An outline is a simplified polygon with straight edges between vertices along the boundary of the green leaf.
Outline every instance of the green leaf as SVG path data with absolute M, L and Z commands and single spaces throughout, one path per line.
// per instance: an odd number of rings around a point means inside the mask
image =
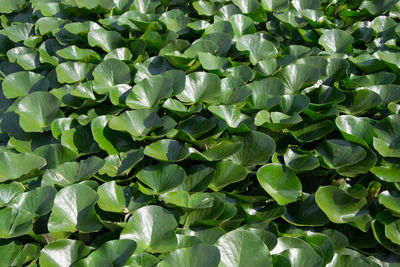
M 169 252 L 175 249 L 177 245 L 176 235 L 174 233 L 177 223 L 173 215 L 169 214 L 165 209 L 159 206 L 147 206 L 137 210 L 129 220 L 126 227 L 122 231 L 120 237 L 122 239 L 129 239 L 133 240 L 137 243 L 137 247 L 134 253 L 138 253 L 147 250 L 148 252 L 157 253 Z
M 130 198 L 130 191 L 128 187 L 118 185 L 115 181 L 112 181 L 102 184 L 98 189 L 99 201 L 98 199 L 97 203 L 101 209 L 108 211 L 121 213 L 126 212 L 129 204 Z
M 319 154 L 323 157 L 325 163 L 331 168 L 337 168 L 351 165 L 359 162 L 366 157 L 366 152 L 361 146 L 345 141 L 341 139 L 332 139 L 324 142 L 317 150 Z
M 12 202 L 11 206 L 20 211 L 33 214 L 35 216 L 42 216 L 47 214 L 51 211 L 56 193 L 56 191 L 53 187 L 47 186 L 42 186 L 44 187 L 39 187 L 32 190 L 24 193 L 16 197 Z
M 15 180 L 19 178 L 24 175 L 26 175 L 36 169 L 40 169 L 46 165 L 46 160 L 39 156 L 35 155 L 31 153 L 17 153 L 9 152 L 3 151 L 5 152 L 0 152 L 0 181 L 3 182 L 9 180 Z
M 354 250 L 347 249 L 343 249 L 335 254 L 331 262 L 325 266 L 333 267 L 334 266 L 354 266 L 354 265 L 367 267 L 368 266 L 372 266 L 371 264 L 365 256 L 361 254 Z
M 202 155 L 207 158 L 208 161 L 213 161 L 225 159 L 239 151 L 243 145 L 239 142 L 233 142 L 225 140 L 215 145 L 208 148 L 207 150 L 203 151 Z
M 60 144 L 48 144 L 50 145 L 46 145 L 39 147 L 33 151 L 33 153 L 45 159 L 47 163 L 45 167 L 48 169 L 50 169 L 54 168 L 63 163 L 66 162 L 72 161 L 76 159 L 76 156 L 74 152 L 65 147 Z
M 75 45 L 71 45 L 64 48 L 60 50 L 56 51 L 57 55 L 67 60 L 72 60 L 86 62 L 95 62 L 99 60 L 100 60 L 100 55 L 96 52 L 94 50 L 88 49 L 82 49 Z
M 221 82 L 217 75 L 211 73 L 201 72 L 195 72 L 189 74 L 186 76 L 185 89 L 179 94 L 177 96 L 178 99 L 183 102 L 195 103 L 200 102 L 211 103 L 215 102 L 219 94 L 220 90 Z
M 97 65 L 93 72 L 93 76 L 96 83 L 101 84 L 101 87 L 110 87 L 114 85 L 121 84 L 129 84 L 131 81 L 130 72 L 130 68 L 124 62 L 117 59 L 108 59 Z
M 219 238 L 215 245 L 219 250 L 221 254 L 221 261 L 219 266 L 230 266 L 234 267 L 239 266 L 268 266 L 272 265 L 272 256 L 270 255 L 268 247 L 264 243 L 256 234 L 251 232 L 247 230 L 238 229 L 225 234 Z M 257 257 L 253 256 L 257 254 Z
M 334 246 L 332 242 L 329 237 L 323 234 L 319 233 L 314 233 L 310 231 L 306 231 L 307 235 L 306 235 L 301 238 L 311 245 L 314 249 L 323 259 L 324 264 L 330 263 L 333 258 L 335 250 L 334 251 Z
M 279 237 L 278 242 L 274 249 L 271 252 L 271 254 L 276 255 L 278 254 L 286 258 L 290 262 L 291 266 L 323 266 L 322 256 L 321 258 L 312 247 L 312 246 L 300 239 L 292 237 Z
M 15 0 L 17 1 L 12 0 L 2 1 L 2 5 L 0 8 L 0 12 L 8 14 L 13 12 L 13 11 L 17 10 L 22 7 L 25 2 L 25 0 Z
M 163 125 L 161 120 L 158 115 L 154 111 L 150 110 L 134 110 L 132 111 L 127 111 L 118 116 L 112 118 L 109 123 L 109 127 L 117 131 L 124 131 L 130 133 L 134 137 L 139 138 L 145 136 L 152 131 L 157 128 Z
M 247 34 L 240 38 L 237 43 L 236 46 L 239 51 L 247 51 L 249 54 L 250 60 L 253 65 L 255 65 L 260 61 L 267 59 L 276 57 L 278 53 L 277 49 L 273 43 L 265 39 L 262 34 Z
M 20 23 L 14 24 L 4 28 L 0 32 L 1 33 L 5 35 L 11 40 L 14 42 L 19 42 L 23 41 L 28 38 L 32 29 L 34 25 L 35 24 L 30 23 L 22 22 Z
M 93 69 L 94 65 L 89 63 L 79 62 L 66 62 L 59 64 L 56 68 L 57 78 L 60 83 L 74 83 L 78 82 L 83 81 L 91 70 Z
M 308 85 L 312 85 L 317 82 L 320 78 L 320 73 L 318 69 L 312 65 L 308 64 L 292 64 L 285 67 L 278 73 L 276 77 L 282 81 L 285 87 L 285 94 L 294 94 L 304 87 Z
M 186 175 L 187 175 L 183 183 L 176 188 L 177 191 L 181 190 L 191 192 L 198 192 L 205 191 L 213 177 L 215 172 L 213 168 L 209 167 L 206 167 L 206 166 L 202 164 L 197 164 L 199 165 L 193 165 L 189 166 L 186 170 Z
M 246 86 L 245 86 L 243 81 L 241 79 L 234 77 L 229 77 L 222 80 L 221 81 L 221 85 L 220 102 L 223 104 L 233 104 L 242 102 L 250 95 L 252 91 Z
M 91 29 L 88 34 L 88 41 L 90 46 L 95 47 L 97 46 L 101 48 L 105 51 L 108 52 L 121 46 L 121 34 L 115 31 L 108 31 L 103 28 L 99 28 L 101 29 Z
M 188 134 L 192 137 L 194 138 L 198 138 L 211 130 L 216 127 L 217 123 L 217 121 L 214 117 L 208 118 L 202 116 L 194 115 L 183 121 L 182 120 L 178 127 Z
M 51 94 L 47 92 L 34 92 L 24 97 L 18 104 L 15 112 L 19 114 L 20 117 L 19 122 L 22 129 L 27 132 L 42 132 L 50 129 L 50 126 L 53 120 L 64 116 L 63 112 L 59 109 L 61 102 L 56 97 Z
M 337 29 L 329 29 L 331 30 L 326 30 L 321 36 L 318 41 L 319 44 L 327 51 L 333 53 L 351 53 L 352 51 L 352 44 L 354 41 L 354 39 L 351 34 L 345 31 Z
M 136 84 L 129 93 L 126 99 L 126 105 L 133 109 L 149 109 L 158 104 L 158 102 L 162 99 L 168 98 L 173 92 L 171 81 L 167 78 L 161 75 L 152 76 Z
M 31 213 L 18 210 L 15 208 L 7 207 L 0 210 L 0 238 L 7 239 L 25 235 L 32 231 L 33 225 L 33 216 Z
M 41 75 L 33 72 L 27 71 L 22 71 L 20 72 L 16 72 L 6 76 L 2 83 L 2 87 L 3 91 L 5 97 L 9 99 L 27 95 L 30 93 L 37 91 L 46 91 L 49 86 L 49 82 L 48 79 Z
M 305 142 L 311 142 L 319 139 L 325 136 L 334 130 L 335 128 L 334 124 L 330 121 L 329 120 L 326 120 L 315 123 L 306 123 L 306 122 L 298 124 L 294 126 L 290 129 L 290 133 L 297 139 L 300 141 Z
M 396 213 L 400 213 L 400 205 L 398 201 L 400 197 L 397 193 L 393 191 L 393 192 L 386 190 L 382 192 L 381 192 L 378 197 L 379 197 L 379 203 L 383 205 L 390 210 Z
M 123 267 L 135 250 L 136 246 L 136 242 L 132 240 L 124 239 L 118 240 L 111 240 L 106 242 L 100 247 L 93 252 L 86 258 L 73 265 L 80 266 L 92 266 L 96 265 L 119 266 Z
M 382 104 L 382 100 L 378 94 L 372 91 L 365 89 L 354 91 L 346 94 L 346 98 L 345 101 L 340 103 L 339 108 L 343 110 L 347 114 L 357 115 L 365 113 L 367 110 L 375 107 Z
M 259 182 L 265 191 L 274 198 L 275 201 L 280 205 L 285 205 L 292 202 L 295 202 L 302 192 L 302 186 L 300 181 L 298 177 L 288 168 L 283 165 L 274 163 L 270 163 L 263 166 L 257 172 L 257 178 Z
M 349 115 L 343 115 L 336 118 L 335 121 L 337 127 L 342 133 L 344 138 L 348 141 L 354 142 L 366 146 L 371 145 L 374 133 L 373 128 L 368 119 L 361 117 L 362 118 Z
M 145 252 L 143 252 L 141 253 L 132 255 L 128 260 L 126 263 L 126 265 L 134 267 L 151 267 L 158 263 L 159 262 L 158 258 L 149 253 Z
M 187 25 L 190 20 L 181 10 L 177 9 L 167 11 L 160 16 L 159 20 L 165 24 L 168 30 L 179 33 L 185 29 Z
M 238 128 L 244 124 L 250 119 L 247 115 L 241 113 L 239 108 L 237 106 L 233 105 L 214 105 L 209 107 L 208 106 L 208 110 L 217 117 L 223 120 L 227 123 L 229 127 L 234 128 Z
M 310 153 L 305 153 L 301 151 L 293 149 L 288 149 L 284 155 L 284 160 L 286 165 L 293 169 L 297 171 L 305 171 L 312 170 L 318 167 L 319 167 L 320 164 L 317 158 L 314 154 Z
M 172 267 L 176 266 L 201 267 L 218 267 L 220 260 L 220 253 L 218 249 L 214 246 L 203 243 L 187 248 L 181 248 L 173 251 L 158 264 L 156 265 L 159 267 Z
M 367 202 L 365 198 L 358 199 L 354 198 L 350 195 L 341 189 L 337 187 L 333 186 L 323 186 L 325 187 L 320 187 L 316 193 L 315 198 L 318 205 L 324 212 L 332 222 L 337 223 L 348 223 L 353 226 L 365 232 L 368 230 L 370 222 L 372 219 L 366 207 Z
M 372 168 L 371 169 L 370 171 L 380 179 L 387 182 L 393 183 L 400 182 L 400 170 L 398 167 L 394 166 L 376 166 Z
M 23 193 L 24 191 L 23 185 L 17 182 L 12 182 L 10 183 L 4 183 L 0 184 L 0 207 L 2 207 L 6 206 L 15 198 Z
M 225 160 L 227 161 L 222 161 L 217 164 L 216 167 L 216 171 L 214 176 L 209 186 L 209 188 L 213 189 L 214 191 L 218 191 L 230 184 L 235 183 L 241 181 L 246 178 L 248 173 L 247 169 L 242 166 L 238 164 L 236 164 L 229 160 Z
M 300 199 L 296 202 L 286 205 L 286 212 L 283 217 L 284 219 L 293 224 L 299 226 L 320 226 L 329 223 L 329 219 L 318 206 L 315 201 L 315 196 L 303 193 Z
M 46 172 L 43 176 L 42 180 L 42 184 L 51 185 L 55 184 L 62 187 L 85 180 L 91 178 L 95 174 L 102 168 L 104 164 L 103 160 L 95 156 L 92 156 L 88 158 L 77 162 L 66 162 L 57 166 L 55 169 L 51 169 Z
M 148 166 L 143 169 L 137 174 L 137 178 L 142 182 L 153 190 L 153 194 L 161 194 L 165 192 L 169 191 L 180 185 L 184 180 L 186 178 L 186 174 L 183 168 L 175 164 L 171 164 L 162 163 L 152 166 Z
M 256 109 L 260 109 L 271 108 L 277 105 L 281 102 L 281 96 L 284 94 L 285 90 L 284 84 L 280 80 L 275 78 L 270 77 L 264 79 L 255 81 L 247 85 L 252 91 L 252 103 Z
M 136 11 L 138 11 L 143 14 L 150 13 L 150 14 L 155 13 L 156 8 L 161 4 L 160 0 L 135 0 L 131 8 Z
M 189 156 L 189 150 L 187 145 L 175 140 L 169 139 L 163 139 L 147 146 L 144 151 L 145 155 L 163 161 L 175 162 L 183 160 Z
M 88 232 L 99 231 L 102 227 L 96 215 L 94 207 L 95 204 L 98 199 L 97 193 L 90 187 L 83 184 L 75 184 L 64 187 L 56 195 L 53 208 L 48 223 L 48 228 L 51 233 L 64 232 L 76 232 L 74 231 Z
M 275 151 L 275 142 L 270 136 L 258 131 L 253 131 L 241 135 L 233 136 L 231 140 L 235 142 L 242 142 L 242 148 L 230 158 L 235 163 L 242 165 L 246 167 L 264 164 L 268 161 Z
M 273 11 L 275 12 L 287 10 L 289 8 L 290 2 L 287 0 L 277 0 L 279 1 L 273 0 L 263 0 L 261 1 L 261 5 L 265 10 L 269 11 Z
M 182 191 L 173 191 L 160 195 L 160 199 L 164 201 L 169 204 L 171 204 L 187 209 L 196 209 L 209 208 L 213 206 L 213 197 L 208 193 L 197 193 L 189 194 L 188 192 Z
M 199 60 L 204 69 L 209 70 L 225 70 L 229 63 L 229 60 L 225 58 L 212 55 L 211 53 L 199 52 L 198 54 Z
M 377 136 L 373 138 L 373 146 L 382 156 L 387 157 L 400 157 L 400 150 L 397 144 L 399 136 L 398 128 L 400 130 L 400 115 L 390 115 L 375 124 L 374 129 Z
M 69 266 L 75 263 L 80 259 L 86 257 L 90 252 L 90 248 L 83 243 L 82 241 L 78 240 L 65 239 L 61 239 L 51 243 L 45 246 L 41 251 L 39 260 L 40 266 L 47 267 L 54 267 Z
M 396 220 L 396 221 L 389 224 L 385 226 L 385 233 L 386 237 L 394 243 L 398 245 L 400 244 L 400 237 L 399 239 L 400 234 L 399 230 L 400 226 L 400 220 Z

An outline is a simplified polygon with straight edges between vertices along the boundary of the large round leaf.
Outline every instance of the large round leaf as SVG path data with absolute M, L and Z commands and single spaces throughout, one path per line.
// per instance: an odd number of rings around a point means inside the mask
M 225 160 L 227 161 L 222 161 L 217 164 L 216 167 L 216 171 L 214 176 L 210 184 L 209 183 L 209 188 L 214 189 L 212 190 L 218 191 L 230 184 L 238 182 L 246 178 L 248 172 L 246 168 L 229 160 Z
M 26 96 L 21 100 L 17 106 L 16 113 L 18 113 L 20 117 L 20 125 L 23 130 L 27 132 L 42 132 L 50 129 L 50 126 L 53 120 L 64 116 L 63 112 L 59 109 L 61 102 L 56 97 L 51 94 L 47 92 L 35 92 Z
M 295 225 L 302 226 L 317 226 L 324 225 L 330 222 L 327 217 L 315 202 L 315 198 L 313 195 L 309 195 L 304 192 L 301 198 L 297 202 L 286 205 L 286 212 L 283 218 L 291 223 Z
M 307 85 L 311 85 L 317 82 L 320 78 L 320 73 L 318 69 L 312 65 L 308 64 L 291 64 L 282 69 L 276 76 L 284 83 L 285 87 L 285 92 L 288 94 L 293 94 L 297 92 L 305 86 Z
M 61 83 L 75 83 L 83 80 L 86 76 L 92 69 L 94 65 L 89 63 L 77 62 L 65 62 L 63 63 L 62 63 L 56 67 L 56 71 L 58 80 Z
M 80 259 L 86 256 L 90 253 L 90 248 L 83 243 L 82 241 L 78 240 L 65 239 L 61 239 L 51 243 L 45 246 L 41 251 L 39 261 L 40 265 L 44 267 L 58 267 L 69 266 L 75 263 Z
M 365 118 L 361 118 L 349 115 L 343 115 L 336 118 L 335 121 L 336 125 L 342 133 L 345 139 L 349 141 L 359 143 L 359 144 L 368 146 L 368 144 L 372 144 L 373 132 L 373 128 L 369 121 Z
M 154 129 L 162 126 L 162 122 L 158 115 L 154 111 L 150 110 L 134 110 L 132 111 L 127 111 L 118 116 L 111 119 L 109 123 L 109 128 L 119 131 L 125 131 L 135 137 L 141 137 L 145 136 Z
M 147 146 L 144 151 L 145 155 L 163 161 L 167 161 L 174 162 L 181 161 L 189 156 L 189 150 L 187 145 L 175 140 L 169 139 L 165 139 L 158 141 Z
M 132 216 L 121 233 L 120 238 L 123 239 L 130 239 L 135 241 L 137 245 L 136 253 L 146 250 L 150 252 L 157 253 L 169 252 L 176 248 L 177 244 L 177 240 L 174 231 L 177 225 L 177 223 L 173 215 L 169 214 L 165 209 L 159 206 L 147 206 L 137 210 Z
M 323 265 L 322 257 L 318 254 L 316 252 L 311 245 L 304 241 L 300 239 L 292 237 L 279 237 L 277 244 L 271 252 L 271 254 L 276 255 L 279 253 L 279 255 L 285 257 L 289 262 L 290 266 L 311 266 L 315 267 Z
M 161 75 L 152 76 L 143 80 L 135 85 L 129 93 L 126 99 L 126 103 L 130 108 L 137 109 L 150 109 L 162 99 L 168 98 L 173 92 L 172 87 L 171 81 L 167 78 Z
M 184 191 L 173 191 L 164 194 L 160 196 L 160 199 L 166 202 L 167 203 L 171 204 L 187 209 L 196 209 L 209 208 L 213 206 L 213 197 L 208 193 L 201 193 L 201 192 L 190 194 L 188 192 Z
M 73 184 L 61 189 L 57 194 L 54 201 L 54 206 L 48 222 L 48 228 L 50 232 L 74 232 L 76 231 L 89 232 L 101 230 L 102 226 L 97 218 L 94 206 L 98 198 L 97 193 L 90 187 L 83 184 Z
M 156 266 L 159 267 L 173 267 L 177 266 L 198 267 L 218 267 L 220 260 L 220 253 L 218 249 L 214 246 L 202 243 L 195 246 L 186 248 L 181 248 L 173 251 L 164 259 Z
M 250 60 L 253 65 L 255 65 L 260 61 L 270 58 L 275 57 L 278 53 L 277 49 L 273 43 L 265 39 L 262 34 L 248 34 L 240 38 L 237 43 L 236 46 L 239 51 L 247 51 L 249 54 Z M 245 1 L 240 1 L 243 2 Z
M 246 167 L 250 167 L 256 165 L 260 165 L 268 162 L 270 158 L 275 151 L 275 143 L 273 139 L 269 136 L 263 133 L 256 131 L 252 131 L 242 135 L 234 136 L 232 139 L 233 141 L 242 143 L 242 148 L 230 158 L 235 163 L 242 165 Z
M 323 158 L 326 164 L 331 168 L 337 168 L 346 166 L 354 164 L 360 161 L 366 157 L 366 152 L 361 146 L 339 139 L 332 139 L 326 141 L 319 147 L 317 151 Z
M 108 31 L 103 28 L 99 28 L 101 29 L 91 29 L 89 33 L 88 34 L 88 39 L 89 45 L 93 47 L 97 46 L 101 47 L 104 51 L 109 52 L 114 49 L 120 47 L 121 41 L 121 34 L 115 31 Z
M 86 258 L 73 265 L 78 266 L 96 266 L 100 265 L 115 266 L 121 267 L 126 265 L 125 264 L 133 253 L 135 251 L 136 245 L 135 241 L 126 239 L 121 239 L 119 240 L 111 240 L 104 243 L 103 245 L 93 252 Z
M 48 170 L 42 179 L 42 184 L 51 185 L 55 184 L 63 187 L 90 178 L 100 170 L 104 166 L 104 161 L 96 156 L 91 157 L 77 162 L 66 162 L 58 166 L 54 169 Z
M 221 262 L 219 266 L 230 267 L 249 266 L 259 267 L 264 266 L 268 266 L 272 265 L 272 256 L 270 255 L 268 247 L 264 243 L 256 234 L 251 232 L 247 230 L 238 229 L 221 236 L 215 244 L 218 248 L 221 254 Z
M 130 68 L 124 62 L 117 59 L 109 59 L 104 61 L 98 65 L 96 67 L 93 71 L 93 75 L 95 82 L 101 84 L 101 87 L 110 87 L 114 85 L 121 84 L 129 84 L 131 80 L 130 73 Z
M 217 75 L 211 73 L 201 72 L 194 72 L 186 76 L 185 89 L 181 93 L 177 95 L 177 98 L 183 102 L 187 102 L 191 103 L 202 102 L 211 103 L 216 102 L 220 92 L 221 82 Z
M 381 192 L 379 195 L 379 203 L 383 205 L 390 210 L 396 213 L 400 214 L 400 206 L 399 201 L 400 197 L 398 193 L 394 191 L 392 192 L 386 190 L 386 191 Z
M 163 163 L 153 166 L 148 166 L 141 170 L 137 175 L 138 179 L 146 185 L 152 189 L 154 194 L 160 194 L 169 191 L 174 188 L 180 185 L 184 181 L 186 174 L 183 168 L 175 164 L 170 164 Z
M 35 155 L 31 153 L 27 153 L 19 154 L 11 152 L 7 152 L 3 151 L 5 152 L 0 152 L 0 183 L 9 180 L 14 180 L 19 178 L 24 175 L 28 174 L 32 171 L 36 169 L 40 169 L 46 165 L 46 160 L 39 156 Z
M 319 39 L 319 44 L 324 47 L 326 51 L 336 53 L 348 53 L 352 51 L 352 44 L 354 41 L 354 39 L 351 35 L 351 34 L 345 31 L 337 29 L 333 29 L 325 31 Z
M 49 85 L 48 79 L 41 75 L 33 72 L 27 71 L 23 71 L 19 72 L 16 72 L 6 76 L 2 83 L 2 87 L 5 98 L 15 98 L 27 95 L 35 91 L 46 91 Z
M 356 227 L 365 232 L 368 230 L 371 219 L 368 211 L 366 207 L 367 202 L 365 198 L 358 199 L 351 196 L 351 195 L 339 188 L 334 186 L 326 186 L 319 188 L 315 196 L 316 202 L 332 222 L 337 223 L 348 223 Z
M 280 205 L 285 205 L 292 202 L 295 202 L 302 192 L 302 187 L 301 183 L 299 179 L 290 169 L 285 166 L 280 164 L 271 163 L 263 166 L 257 172 L 257 178 L 259 182 L 265 191 L 274 198 L 275 201 Z

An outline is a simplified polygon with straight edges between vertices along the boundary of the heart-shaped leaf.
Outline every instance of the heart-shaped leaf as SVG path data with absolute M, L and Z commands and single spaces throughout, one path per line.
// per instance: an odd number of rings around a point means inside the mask
M 20 72 L 16 72 L 6 76 L 2 83 L 2 87 L 3 91 L 5 97 L 9 99 L 27 95 L 30 93 L 37 91 L 44 91 L 48 89 L 49 83 L 48 79 L 41 75 L 33 72 L 27 71 L 22 71 Z
M 302 186 L 300 181 L 298 177 L 288 168 L 283 165 L 272 163 L 262 166 L 257 172 L 257 178 L 263 188 L 267 193 L 273 197 L 276 202 L 280 205 L 285 205 L 292 202 L 295 202 L 301 194 L 302 190 Z
M 180 101 L 192 103 L 201 102 L 211 103 L 216 102 L 216 98 L 218 97 L 220 90 L 221 82 L 217 75 L 211 73 L 201 72 L 194 72 L 186 76 L 185 89 L 181 93 L 176 96 Z
M 61 189 L 56 195 L 52 212 L 49 219 L 48 226 L 50 232 L 74 232 L 76 231 L 89 232 L 101 230 L 102 226 L 96 216 L 94 206 L 98 198 L 97 193 L 89 186 L 82 184 L 73 184 Z
M 228 233 L 224 235 L 219 238 L 215 245 L 219 250 L 221 254 L 221 261 L 219 266 L 248 266 L 248 264 L 255 266 L 272 265 L 272 256 L 270 255 L 268 247 L 264 243 L 256 234 L 246 230 L 238 229 Z M 254 253 L 256 253 L 257 257 L 254 257 Z
M 9 152 L 3 151 L 5 152 L 0 152 L 0 164 L 1 168 L 0 175 L 0 181 L 3 182 L 9 180 L 15 180 L 21 177 L 21 176 L 29 174 L 32 171 L 36 169 L 40 169 L 46 165 L 46 160 L 39 156 L 30 153 L 16 154 L 18 153 Z
M 145 155 L 162 161 L 166 161 L 175 162 L 183 160 L 189 156 L 189 150 L 187 145 L 175 140 L 169 139 L 165 139 L 158 141 L 147 146 L 144 151 Z
M 169 252 L 176 248 L 177 244 L 177 240 L 174 231 L 177 225 L 177 223 L 173 215 L 169 214 L 165 209 L 159 206 L 147 206 L 137 210 L 129 220 L 126 226 L 121 233 L 120 238 L 123 239 L 129 239 L 134 240 L 137 244 L 136 253 L 146 250 L 150 252 L 160 253 Z
M 50 126 L 53 120 L 64 116 L 63 112 L 59 108 L 61 103 L 56 97 L 51 94 L 47 92 L 34 92 L 24 97 L 19 103 L 15 112 L 19 114 L 20 118 L 19 120 L 21 128 L 27 132 L 42 132 L 50 129 Z M 53 103 L 50 105 L 47 103 Z
M 138 179 L 146 185 L 152 189 L 154 194 L 160 194 L 169 191 L 174 188 L 180 185 L 184 181 L 186 174 L 183 168 L 178 165 L 174 164 L 168 164 L 163 163 L 153 166 L 148 166 L 141 170 L 137 175 Z
M 365 232 L 368 230 L 371 219 L 368 211 L 365 206 L 367 202 L 365 198 L 358 199 L 353 197 L 349 194 L 337 187 L 333 186 L 326 186 L 319 188 L 315 196 L 316 202 L 332 222 L 337 223 L 348 223 L 353 226 Z

